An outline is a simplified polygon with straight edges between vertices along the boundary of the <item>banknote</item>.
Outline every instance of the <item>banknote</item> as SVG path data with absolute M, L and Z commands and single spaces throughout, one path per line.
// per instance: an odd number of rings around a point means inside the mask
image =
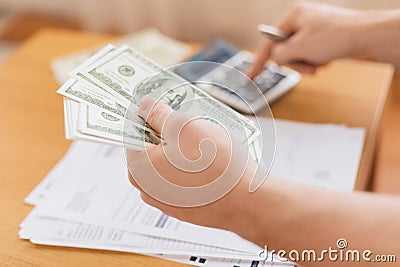
M 160 66 L 128 46 L 124 45 L 119 47 L 108 45 L 94 54 L 70 73 L 70 78 L 57 92 L 66 97 L 64 101 L 66 136 L 70 139 L 81 139 L 104 142 L 115 145 L 125 145 L 137 150 L 141 150 L 161 142 L 162 137 L 149 126 L 138 114 L 138 106 L 144 96 L 150 95 L 164 102 L 175 110 L 185 113 L 188 117 L 206 119 L 219 124 L 232 135 L 248 146 L 249 152 L 253 158 L 259 158 L 256 138 L 259 134 L 259 130 L 255 127 L 253 122 L 210 96 L 194 85 L 176 74 Z
M 155 135 L 151 132 L 142 127 L 139 127 L 132 122 L 131 121 L 115 117 L 103 111 L 88 106 L 80 103 L 79 112 L 79 116 L 78 129 L 81 133 L 96 136 L 100 136 L 104 138 L 137 147 L 148 147 L 152 145 L 156 145 L 161 142 L 161 138 L 159 135 Z
M 93 87 L 81 81 L 73 79 L 69 79 L 57 92 L 67 97 L 76 101 L 109 113 L 109 114 L 119 118 L 124 118 L 127 111 L 127 107 L 111 95 L 103 91 L 96 87 Z
M 151 130 L 143 119 L 137 116 L 136 110 L 131 105 L 130 110 L 131 114 L 128 113 L 127 105 L 119 100 L 107 91 L 96 86 L 94 86 L 81 80 L 77 80 L 73 78 L 69 78 L 62 86 L 57 92 L 57 93 L 61 94 L 78 102 L 86 104 L 105 111 L 111 113 L 111 115 L 121 118 L 127 118 L 131 120 L 139 126 L 145 125 L 149 131 Z M 82 69 L 89 66 L 94 63 L 101 60 L 109 54 L 115 51 L 116 47 L 113 45 L 108 45 L 90 57 L 83 63 L 70 72 L 70 75 L 76 74 Z
M 160 136 L 153 137 L 153 135 L 147 132 L 140 134 L 135 133 L 134 138 L 133 139 L 129 138 L 129 134 L 127 132 L 123 137 L 122 129 L 128 129 L 127 125 L 105 113 L 92 108 L 92 114 L 96 115 L 102 113 L 104 120 L 96 120 L 95 115 L 89 122 L 85 121 L 86 117 L 82 115 L 82 111 L 90 110 L 90 107 L 75 101 L 64 96 L 64 113 L 65 135 L 68 140 L 82 140 L 98 142 L 116 146 L 124 146 L 127 148 L 135 150 L 142 150 L 146 147 L 156 144 L 160 141 Z M 142 131 L 144 130 L 136 126 L 133 131 Z M 143 138 L 143 140 L 137 140 L 137 137 Z M 88 127 L 83 127 L 83 125 L 88 125 Z M 111 120 L 114 120 L 112 124 Z M 146 141 L 150 139 L 147 143 Z
M 182 111 L 191 116 L 201 116 L 210 118 L 220 123 L 234 136 L 244 143 L 248 144 L 252 142 L 259 133 L 258 129 L 243 116 L 205 93 L 200 89 L 172 72 L 164 69 L 134 50 L 127 46 L 122 46 L 96 62 L 74 74 L 73 77 L 94 87 L 100 88 L 119 100 L 125 105 L 138 105 L 144 96 L 149 95 L 161 99 L 176 110 Z
M 122 144 L 116 141 L 110 140 L 100 136 L 89 135 L 81 133 L 78 129 L 79 113 L 79 104 L 80 103 L 66 97 L 63 99 L 64 103 L 64 114 L 65 134 L 66 138 L 70 140 L 83 140 L 97 142 L 117 146 L 121 146 Z
M 143 144 L 136 145 L 126 142 L 122 136 L 121 132 L 116 132 L 125 128 L 121 124 L 106 123 L 101 121 L 99 123 L 88 118 L 90 116 L 82 116 L 81 110 L 85 111 L 90 110 L 91 107 L 83 105 L 78 102 L 66 97 L 63 98 L 64 105 L 64 113 L 65 135 L 68 140 L 81 140 L 92 141 L 117 146 L 124 146 L 130 149 L 137 150 L 143 150 Z M 250 156 L 259 163 L 261 158 L 261 151 L 258 143 L 258 139 L 255 139 L 251 144 L 250 142 L 248 151 Z M 105 131 L 103 130 L 98 130 L 99 127 L 104 125 L 105 124 L 111 129 Z M 109 115 L 103 113 L 103 119 L 108 118 L 108 120 L 115 120 L 115 118 L 108 117 Z M 100 111 L 93 108 L 92 109 L 95 113 L 99 114 Z M 84 127 L 89 124 L 95 125 L 95 127 Z M 159 140 L 155 140 L 151 143 L 156 144 Z M 150 144 L 146 144 L 147 147 L 152 145 Z M 124 144 L 121 140 L 125 141 Z

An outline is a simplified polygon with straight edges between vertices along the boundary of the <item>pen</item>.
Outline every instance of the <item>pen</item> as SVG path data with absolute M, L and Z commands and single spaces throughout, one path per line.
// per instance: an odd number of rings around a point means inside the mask
M 288 39 L 294 33 L 290 33 L 279 28 L 274 26 L 263 24 L 259 24 L 257 28 L 258 30 L 268 38 L 274 41 L 275 42 L 282 42 Z M 293 64 L 299 64 L 304 65 L 310 67 L 316 68 L 316 65 L 302 60 L 297 61 L 291 63 Z
M 259 24 L 257 28 L 258 30 L 269 38 L 276 42 L 280 42 L 285 40 L 290 37 L 291 34 L 285 31 L 274 26 L 263 24 Z

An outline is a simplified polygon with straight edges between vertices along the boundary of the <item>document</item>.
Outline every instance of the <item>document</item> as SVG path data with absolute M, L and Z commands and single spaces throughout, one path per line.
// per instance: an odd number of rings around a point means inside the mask
M 140 198 L 139 193 L 129 182 L 122 148 L 104 146 L 102 150 L 100 146 L 89 158 L 81 161 L 75 167 L 64 170 L 63 176 L 68 177 L 60 180 L 50 193 L 46 202 L 42 204 L 37 212 L 41 217 L 93 223 L 102 222 L 103 225 L 113 226 L 137 233 L 146 233 L 153 236 L 183 240 L 187 240 L 189 232 L 192 241 L 202 244 L 214 246 L 221 246 L 240 251 L 253 251 L 257 253 L 260 248 L 230 232 L 202 227 L 183 222 L 167 216 L 158 210 L 145 204 Z M 81 145 L 76 148 L 72 147 L 77 151 L 83 150 Z M 225 246 L 227 241 L 229 245 Z M 87 145 L 92 146 L 89 142 Z
M 341 192 L 351 192 L 354 188 L 364 144 L 365 133 L 365 129 L 361 128 L 350 128 L 343 125 L 321 124 L 276 120 L 276 152 L 271 171 L 272 175 L 302 183 Z M 269 127 L 265 120 L 261 120 L 261 127 Z
M 129 183 L 122 148 L 93 142 L 75 141 L 63 158 L 34 190 L 26 198 L 24 202 L 36 206 L 20 225 L 19 237 L 37 244 L 111 250 L 145 254 L 198 266 L 270 266 L 294 266 L 283 259 L 274 258 L 274 262 L 258 262 L 258 253 L 263 249 L 231 232 L 193 225 L 170 217 L 141 201 L 138 191 Z M 340 125 L 313 124 L 276 120 L 276 155 L 270 174 L 280 177 L 337 191 L 353 191 L 364 140 L 365 130 L 357 128 L 350 128 Z M 261 133 L 264 127 L 271 127 L 265 119 L 260 119 Z
M 67 240 L 71 243 L 84 243 L 91 242 L 94 237 L 97 242 L 118 246 L 120 251 L 139 252 L 147 251 L 155 253 L 188 254 L 200 253 L 204 256 L 219 256 L 224 255 L 231 258 L 250 259 L 257 259 L 260 248 L 232 233 L 226 231 L 193 225 L 171 218 L 142 202 L 137 191 L 129 182 L 127 178 L 127 169 L 124 162 L 123 150 L 121 148 L 88 142 L 75 142 L 70 148 L 63 161 L 54 168 L 46 178 L 27 198 L 27 202 L 37 206 L 32 212 L 21 224 L 20 238 L 30 239 L 34 243 L 47 243 L 51 240 Z M 228 246 L 226 242 L 233 243 Z

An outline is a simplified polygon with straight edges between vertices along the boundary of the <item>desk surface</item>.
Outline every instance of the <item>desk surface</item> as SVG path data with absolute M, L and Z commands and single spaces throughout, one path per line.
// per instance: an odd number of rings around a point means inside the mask
M 65 153 L 70 143 L 64 137 L 62 98 L 56 92 L 57 86 L 49 67 L 50 60 L 57 56 L 95 45 L 107 41 L 111 37 L 91 35 L 73 31 L 55 29 L 48 29 L 38 33 L 20 47 L 0 68 L 0 114 L 3 114 L 3 128 L 0 132 L 1 147 L 0 154 L 0 210 L 2 215 L 0 231 L 1 244 L 0 249 L 0 265 L 13 266 L 149 266 L 179 266 L 179 264 L 145 256 L 134 254 L 82 249 L 39 246 L 18 239 L 17 233 L 19 224 L 32 208 L 23 204 L 23 200 Z M 304 77 L 300 84 L 286 96 L 272 105 L 272 110 L 276 118 L 313 122 L 338 123 L 367 128 L 367 134 L 356 186 L 359 189 L 365 188 L 371 169 L 375 146 L 376 133 L 382 110 L 384 106 L 393 71 L 391 65 L 346 60 L 335 62 L 322 70 L 315 77 Z

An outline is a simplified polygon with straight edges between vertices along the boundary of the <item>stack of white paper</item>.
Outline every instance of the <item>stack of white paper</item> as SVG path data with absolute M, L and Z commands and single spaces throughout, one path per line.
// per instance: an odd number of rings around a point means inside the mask
M 259 252 L 263 249 L 233 233 L 222 230 L 202 227 L 183 222 L 167 216 L 158 210 L 149 206 L 142 202 L 136 189 L 129 183 L 122 149 L 101 144 L 79 141 L 73 143 L 64 157 L 38 186 L 30 194 L 24 202 L 36 206 L 20 225 L 19 237 L 28 239 L 33 243 L 40 244 L 133 252 L 151 255 L 198 266 L 286 266 L 291 264 L 275 258 L 273 262 L 259 262 Z M 351 191 L 354 184 L 363 143 L 364 133 L 363 129 L 351 129 L 343 126 L 327 125 L 317 125 L 278 121 L 277 126 L 277 144 L 276 163 L 272 169 L 272 174 L 332 189 Z

